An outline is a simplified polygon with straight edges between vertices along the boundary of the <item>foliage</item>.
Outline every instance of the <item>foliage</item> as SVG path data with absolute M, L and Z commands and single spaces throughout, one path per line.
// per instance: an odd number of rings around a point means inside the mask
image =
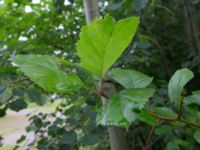
M 0 5 L 0 23 L 1 27 L 0 32 L 0 62 L 1 66 L 0 71 L 0 116 L 4 116 L 7 109 L 12 108 L 18 110 L 26 107 L 26 103 L 31 102 L 35 102 L 39 104 L 44 104 L 47 100 L 52 99 L 52 93 L 57 98 L 66 98 L 65 102 L 57 108 L 55 112 L 50 114 L 40 114 L 30 118 L 31 124 L 27 127 L 27 131 L 33 131 L 38 138 L 32 144 L 39 149 L 77 149 L 88 145 L 93 149 L 109 149 L 107 133 L 103 127 L 96 126 L 95 119 L 98 113 L 100 113 L 97 120 L 101 122 L 104 115 L 103 125 L 110 125 L 110 119 L 115 124 L 126 123 L 121 126 L 128 128 L 127 133 L 130 148 L 141 149 L 145 146 L 155 149 L 199 149 L 199 137 L 198 122 L 200 122 L 199 113 L 199 91 L 195 91 L 200 88 L 199 75 L 200 69 L 198 41 L 195 38 L 193 27 L 199 25 L 199 1 L 188 1 L 179 6 L 180 1 L 170 1 L 160 0 L 156 1 L 142 0 L 128 0 L 124 1 L 114 0 L 109 1 L 103 0 L 99 2 L 101 14 L 109 13 L 118 20 L 134 15 L 140 16 L 140 24 L 137 30 L 136 37 L 132 39 L 133 32 L 127 32 L 121 31 L 119 38 L 115 37 L 119 42 L 112 42 L 111 51 L 118 45 L 122 44 L 118 54 L 112 53 L 106 61 L 110 61 L 104 67 L 99 59 L 94 58 L 99 56 L 87 49 L 82 49 L 83 45 L 88 37 L 82 35 L 78 43 L 78 56 L 75 50 L 77 41 L 79 36 L 80 28 L 85 22 L 82 3 L 80 0 L 74 1 L 70 0 L 68 5 L 58 0 L 41 0 L 44 4 L 34 4 L 29 1 L 10 0 Z M 20 71 L 18 71 L 11 61 L 15 55 L 19 55 L 24 63 L 29 62 L 24 60 L 29 57 L 47 57 L 54 64 L 54 68 L 60 75 L 52 73 L 56 78 L 49 78 L 48 83 L 40 80 L 42 78 L 35 80 L 30 76 L 38 74 L 37 69 L 32 72 L 28 69 L 23 70 L 29 72 L 28 76 L 37 84 L 35 84 Z M 99 84 L 96 78 L 92 78 L 94 74 L 101 77 L 107 73 L 117 84 L 117 94 L 111 98 L 105 106 L 101 109 L 101 101 L 94 93 L 94 88 Z M 83 26 L 81 35 L 87 30 L 98 48 L 95 47 L 96 52 L 104 46 L 93 31 L 95 26 L 99 26 L 98 23 L 104 20 L 99 20 L 88 26 Z M 144 100 L 143 102 L 132 99 L 123 95 L 130 95 L 146 89 L 156 89 L 155 95 L 152 93 L 145 97 L 146 93 L 142 93 Z M 68 92 L 69 86 L 67 81 L 63 79 L 67 78 L 69 73 L 78 75 L 77 80 L 82 80 L 83 83 L 73 86 L 72 91 Z M 61 93 L 56 95 L 51 92 L 60 92 L 54 85 L 61 80 L 62 86 L 67 87 Z M 80 53 L 81 50 L 88 51 L 89 56 L 83 62 L 83 57 Z M 96 60 L 89 65 L 98 65 L 99 69 L 92 68 L 86 64 L 92 60 Z M 188 10 L 192 10 L 193 14 L 185 15 L 191 18 L 185 18 L 184 14 L 190 13 L 183 9 L 185 6 Z M 73 62 L 79 62 L 79 54 L 83 68 Z M 111 117 L 109 111 L 115 111 L 116 117 Z M 33 10 L 27 13 L 24 7 L 29 7 Z M 126 40 L 125 34 L 131 34 L 130 40 Z M 149 135 L 152 138 L 146 146 L 146 140 Z M 45 87 L 51 83 L 50 89 Z M 153 83 L 149 76 L 154 77 Z M 49 123 L 49 117 L 54 119 Z M 149 134 L 151 129 L 155 134 Z M 37 60 L 30 63 L 37 64 Z M 112 20 L 114 24 L 120 23 Z M 137 29 L 135 25 L 131 30 Z M 92 46 L 88 42 L 87 47 Z M 127 106 L 127 109 L 119 106 Z M 40 61 L 44 64 L 45 59 Z M 109 108 L 116 108 L 117 111 Z M 120 42 L 125 41 L 125 45 Z M 108 69 L 113 65 L 113 69 Z M 46 88 L 49 92 L 44 92 Z M 71 142 L 68 137 L 72 138 Z M 119 56 L 123 51 L 123 55 Z M 63 74 L 64 77 L 59 76 Z M 62 114 L 61 116 L 55 114 Z M 173 75 L 176 70 L 178 71 Z
M 77 48 L 77 52 L 81 59 L 81 63 L 83 67 L 90 71 L 94 73 L 98 76 L 102 78 L 106 73 L 107 71 L 119 57 L 128 45 L 136 31 L 139 22 L 139 18 L 133 17 L 122 20 L 119 21 L 115 23 L 113 18 L 107 15 L 103 20 L 95 21 L 94 21 L 87 26 L 83 27 L 82 28 L 80 35 L 80 40 L 78 41 Z M 116 42 L 120 42 L 117 45 Z
M 41 87 L 48 91 L 60 93 L 69 92 L 73 91 L 82 85 L 82 84 L 79 78 L 76 74 L 72 73 L 66 74 L 64 71 L 60 70 L 56 64 L 55 59 L 49 56 L 33 55 L 24 56 L 22 55 L 16 55 L 18 56 L 14 57 L 13 62 L 19 65 L 20 69 L 25 75 L 29 76 L 31 80 L 38 84 Z

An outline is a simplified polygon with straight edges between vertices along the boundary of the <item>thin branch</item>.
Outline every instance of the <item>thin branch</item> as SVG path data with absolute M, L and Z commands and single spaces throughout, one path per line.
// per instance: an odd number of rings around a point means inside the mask
M 139 143 L 139 144 L 142 148 L 143 149 L 144 149 L 144 145 L 142 140 L 140 134 L 138 134 L 137 139 Z
M 184 96 L 181 97 L 180 106 L 177 119 L 181 119 L 183 112 L 183 104 Z
M 29 80 L 29 78 L 25 77 L 23 78 L 11 81 L 8 83 L 10 85 L 17 84 L 17 83 Z
M 152 112 L 148 112 L 154 117 L 162 120 L 173 121 L 177 121 L 185 123 L 194 127 L 200 128 L 200 124 L 195 123 L 189 120 L 188 120 L 181 118 L 175 117 L 177 118 L 173 117 L 167 117 L 158 115 Z
M 195 123 L 189 120 L 183 119 L 182 118 L 180 119 L 176 120 L 187 124 L 195 127 L 200 128 L 200 124 Z
M 148 150 L 148 145 L 152 137 L 154 130 L 156 126 L 152 126 L 152 127 L 149 133 L 146 143 L 144 147 L 144 150 Z
M 172 121 L 176 121 L 177 119 L 177 117 L 169 117 L 161 116 L 153 112 L 149 112 L 153 117 L 163 120 Z

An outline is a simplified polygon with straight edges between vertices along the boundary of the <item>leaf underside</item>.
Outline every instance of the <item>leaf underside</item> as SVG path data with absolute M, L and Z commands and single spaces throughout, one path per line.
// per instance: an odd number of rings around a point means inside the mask
M 183 69 L 177 70 L 170 80 L 169 82 L 168 89 L 169 99 L 170 97 L 171 102 L 176 103 L 180 101 L 181 95 L 183 91 L 184 86 L 192 79 L 194 75 L 193 75 L 192 71 L 188 70 L 190 69 L 185 68 Z
M 46 90 L 51 92 L 66 93 L 71 92 L 75 90 L 80 87 L 81 87 L 82 83 L 78 76 L 77 75 L 72 73 L 68 74 L 61 70 L 60 70 L 55 61 L 53 57 L 49 56 L 37 55 L 18 55 L 13 58 L 13 62 L 17 64 L 19 67 L 20 71 L 21 71 L 33 81 L 41 87 Z

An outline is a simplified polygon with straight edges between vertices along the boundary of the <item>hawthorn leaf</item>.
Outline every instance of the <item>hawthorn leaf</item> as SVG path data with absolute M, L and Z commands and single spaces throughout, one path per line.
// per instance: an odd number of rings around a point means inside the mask
M 80 35 L 80 39 L 77 44 L 77 50 L 78 54 L 81 59 L 81 65 L 87 70 L 93 73 L 99 77 L 103 77 L 107 71 L 115 62 L 120 56 L 125 49 L 131 41 L 136 31 L 137 27 L 139 23 L 139 17 L 131 17 L 115 22 L 113 18 L 111 16 L 107 15 L 102 19 L 97 19 L 90 23 L 89 25 L 82 27 Z
M 146 87 L 152 82 L 153 78 L 146 75 L 140 72 L 134 70 L 122 69 L 116 68 L 118 69 L 114 69 L 110 71 L 108 75 L 114 80 L 120 84 L 124 87 L 128 89 L 133 88 L 144 88 Z
M 54 58 L 50 56 L 36 55 L 18 55 L 13 58 L 13 62 L 19 66 L 20 71 L 21 71 L 33 81 L 41 87 L 46 90 L 52 92 L 64 93 L 71 92 L 82 86 L 82 82 L 81 81 L 77 75 L 73 73 L 68 74 L 63 71 L 59 69 Z
M 183 92 L 183 87 L 192 79 L 194 75 L 193 75 L 192 71 L 188 70 L 190 69 L 185 68 L 183 69 L 177 70 L 170 80 L 168 86 L 168 94 L 171 101 L 172 102 L 176 103 L 176 102 L 180 100 L 182 92 Z
M 144 108 L 145 103 L 147 102 L 150 97 L 152 97 L 155 91 L 154 89 L 146 88 L 142 89 L 130 89 L 121 91 L 120 93 L 112 97 L 111 98 L 105 106 L 105 107 L 102 114 L 98 117 L 97 123 L 103 125 L 111 125 L 118 126 L 126 128 L 128 128 L 131 123 L 135 121 L 136 117 L 134 110 L 139 110 L 143 108 Z

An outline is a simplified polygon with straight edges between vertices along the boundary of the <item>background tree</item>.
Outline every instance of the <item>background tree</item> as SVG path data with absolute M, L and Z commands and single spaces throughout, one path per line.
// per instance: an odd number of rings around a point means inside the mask
M 156 106 L 171 106 L 167 98 L 167 82 L 171 76 L 178 68 L 187 67 L 191 69 L 196 76 L 186 87 L 188 95 L 192 91 L 199 88 L 199 73 L 200 69 L 199 60 L 198 36 L 199 32 L 199 1 L 170 1 L 158 0 L 154 1 L 142 0 L 134 0 L 120 1 L 116 0 L 108 1 L 101 0 L 99 3 L 99 9 L 102 16 L 106 13 L 111 14 L 114 18 L 119 19 L 134 15 L 140 15 L 141 21 L 137 35 L 123 55 L 115 65 L 124 68 L 133 68 L 154 77 L 153 86 L 159 89 L 156 95 L 151 100 L 148 105 L 149 109 Z M 0 72 L 1 76 L 0 81 L 0 116 L 5 115 L 6 109 L 10 108 L 17 111 L 27 106 L 26 103 L 32 101 L 42 104 L 48 99 L 51 99 L 52 93 L 47 93 L 29 80 L 16 70 L 11 63 L 10 58 L 17 54 L 48 54 L 61 57 L 73 62 L 79 60 L 75 51 L 75 44 L 78 39 L 81 24 L 85 24 L 82 1 L 49 1 L 45 0 L 38 4 L 33 4 L 28 1 L 9 0 L 1 4 L 0 15 L 1 15 L 0 22 L 1 27 L 0 32 L 0 60 L 1 65 Z M 101 127 L 97 127 L 95 124 L 96 111 L 101 104 L 94 94 L 88 95 L 85 90 L 80 90 L 80 95 L 56 95 L 67 100 L 57 108 L 56 112 L 60 112 L 66 116 L 65 119 L 55 116 L 55 112 L 49 115 L 43 114 L 35 116 L 31 118 L 32 122 L 27 129 L 36 133 L 37 139 L 35 143 L 38 149 L 63 148 L 67 146 L 70 149 L 77 149 L 86 145 L 94 145 L 91 149 L 109 149 L 106 131 Z M 150 149 L 197 149 L 199 146 L 197 138 L 198 134 L 194 128 L 190 128 L 175 123 L 175 127 L 163 121 L 162 125 L 157 127 L 148 144 Z M 151 127 L 138 120 L 129 129 L 128 141 L 129 147 L 137 149 L 144 147 Z M 191 103 L 185 113 L 186 117 L 199 121 L 199 107 Z M 70 133 L 63 132 L 62 124 L 68 123 L 68 126 L 72 129 Z M 49 122 L 44 120 L 49 116 L 55 117 L 55 122 L 46 128 Z M 82 78 L 88 82 L 92 79 L 88 75 L 81 72 Z M 78 135 L 72 131 L 81 131 L 81 138 L 76 138 Z M 72 106 L 66 110 L 66 105 Z M 69 144 L 62 141 L 70 141 Z M 84 102 L 90 105 L 85 106 Z M 194 103 L 198 103 L 198 98 Z M 48 137 L 46 137 L 44 133 L 47 133 Z M 60 67 L 65 68 L 63 64 Z M 71 141 L 68 139 L 76 139 Z M 70 71 L 69 68 L 65 71 Z

